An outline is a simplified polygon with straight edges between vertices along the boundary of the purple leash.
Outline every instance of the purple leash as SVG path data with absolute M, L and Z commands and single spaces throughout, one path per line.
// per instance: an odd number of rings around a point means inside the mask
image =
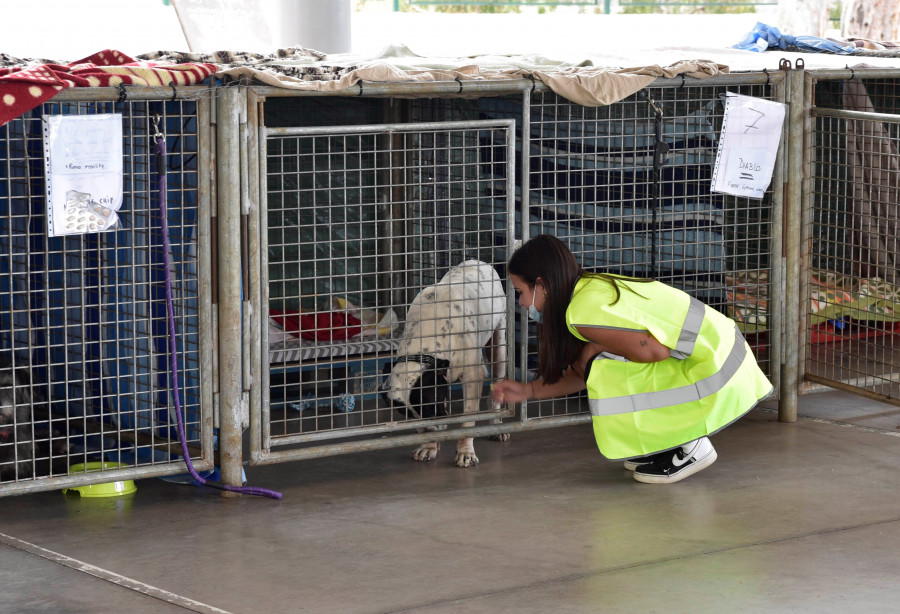
M 168 330 L 169 362 L 172 387 L 179 436 L 185 463 L 190 474 L 199 484 L 222 490 L 245 494 L 262 496 L 278 499 L 282 499 L 282 493 L 264 488 L 245 486 L 234 486 L 208 481 L 199 475 L 192 465 L 187 444 L 181 408 L 179 386 L 179 376 L 175 328 L 174 309 L 172 297 L 169 246 L 166 203 L 166 152 L 165 139 L 158 129 L 157 120 L 154 119 L 156 148 L 156 168 L 159 181 L 159 200 L 160 224 L 162 235 L 165 278 L 165 288 Z

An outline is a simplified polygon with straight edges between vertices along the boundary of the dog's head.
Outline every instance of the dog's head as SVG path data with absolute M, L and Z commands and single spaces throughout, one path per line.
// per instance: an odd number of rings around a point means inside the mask
M 449 384 L 447 377 L 448 361 L 436 359 L 428 355 L 401 356 L 393 365 L 387 364 L 384 369 L 385 379 L 382 388 L 382 395 L 387 404 L 393 407 L 406 418 L 433 418 L 439 416 L 449 415 Z

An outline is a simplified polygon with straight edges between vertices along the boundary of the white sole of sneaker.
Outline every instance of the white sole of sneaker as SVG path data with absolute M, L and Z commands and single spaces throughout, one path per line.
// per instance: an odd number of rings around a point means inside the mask
M 717 454 L 714 448 L 711 452 L 701 459 L 685 468 L 673 475 L 666 476 L 662 475 L 648 475 L 637 472 L 634 473 L 634 479 L 639 482 L 651 484 L 668 484 L 680 481 L 704 469 L 714 463 L 717 458 Z

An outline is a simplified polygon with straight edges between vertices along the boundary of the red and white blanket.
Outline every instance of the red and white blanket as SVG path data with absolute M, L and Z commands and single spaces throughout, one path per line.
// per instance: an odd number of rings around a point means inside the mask
M 191 85 L 198 84 L 217 71 L 218 67 L 210 63 L 196 63 L 174 64 L 163 62 L 137 61 L 118 51 L 106 50 L 66 65 L 50 63 L 30 63 L 26 65 L 0 65 L 0 126 L 54 97 L 59 92 L 70 87 L 105 87 L 122 85 L 144 85 L 148 86 Z

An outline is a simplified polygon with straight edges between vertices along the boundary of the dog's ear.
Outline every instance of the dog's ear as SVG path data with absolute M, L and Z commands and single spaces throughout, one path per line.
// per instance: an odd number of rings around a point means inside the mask
M 421 414 L 423 418 L 431 418 L 449 415 L 449 384 L 443 372 L 432 369 L 424 371 L 414 391 L 421 408 Z M 411 394 L 411 402 L 415 403 Z
M 388 362 L 384 365 L 383 372 L 384 377 L 380 388 L 381 392 L 381 396 L 386 406 L 392 408 L 402 415 L 406 419 L 413 418 L 409 409 L 403 401 L 393 398 L 389 395 L 392 391 L 391 382 L 391 377 L 395 363 Z

